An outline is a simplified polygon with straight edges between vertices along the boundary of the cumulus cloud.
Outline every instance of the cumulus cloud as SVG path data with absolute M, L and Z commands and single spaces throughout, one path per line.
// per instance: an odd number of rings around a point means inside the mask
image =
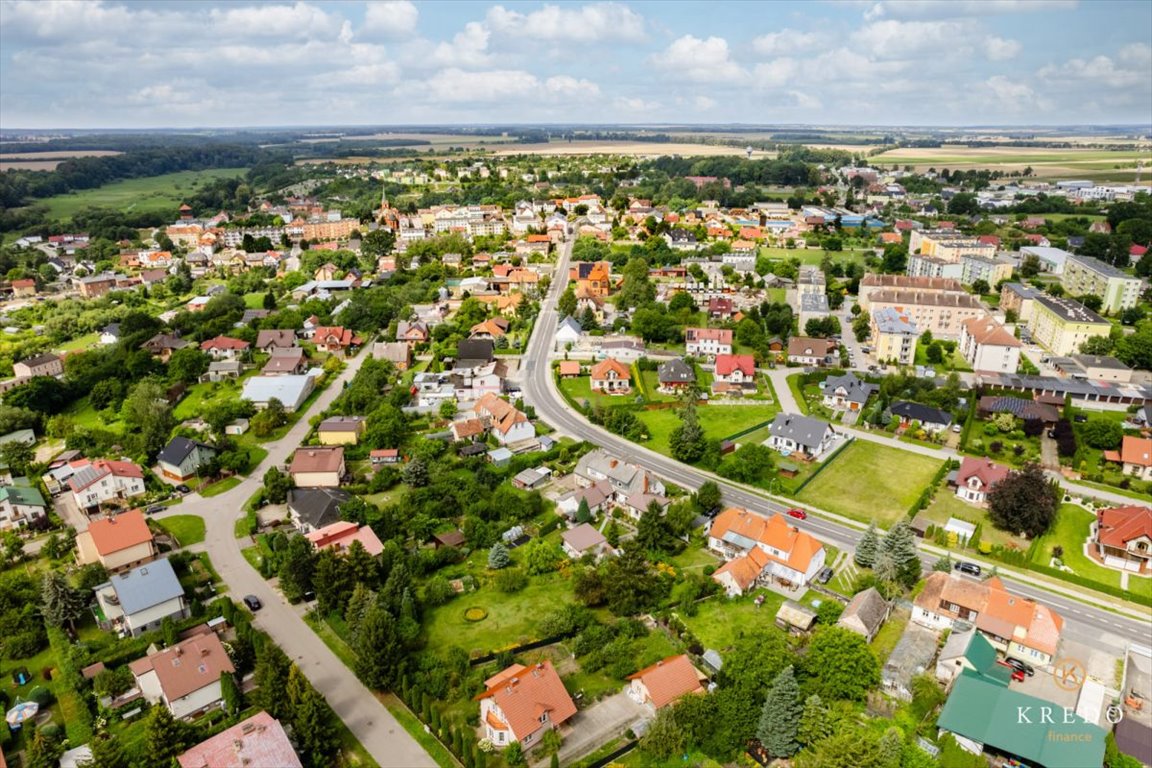
M 599 87 L 590 81 L 567 76 L 555 76 L 542 80 L 532 73 L 521 70 L 502 70 L 468 71 L 456 68 L 448 68 L 436 73 L 424 81 L 404 83 L 405 89 L 409 96 L 436 103 L 459 104 L 501 104 L 509 106 L 524 100 L 542 100 L 551 103 L 562 101 L 584 101 L 599 96 Z
M 991 36 L 985 40 L 984 47 L 987 58 L 992 61 L 1000 61 L 1012 59 L 1018 55 L 1022 47 L 1020 42 L 1016 40 L 1003 38 L 995 36 Z
M 728 43 L 724 38 L 713 36 L 706 39 L 701 39 L 689 34 L 678 38 L 665 50 L 652 56 L 650 61 L 656 66 L 675 78 L 698 83 L 736 82 L 745 79 L 748 73 L 731 58 Z
M 1133 88 L 1142 93 L 1147 92 L 1148 78 L 1147 64 L 1152 60 L 1152 51 L 1142 44 L 1133 44 L 1122 49 L 1119 63 L 1108 56 L 1100 55 L 1089 59 L 1074 58 L 1060 65 L 1050 65 L 1043 68 L 1037 73 L 1040 78 L 1050 83 L 1069 87 L 1088 86 L 1114 89 Z
M 752 43 L 752 48 L 756 53 L 767 56 L 784 56 L 793 54 L 810 52 L 824 43 L 824 36 L 815 32 L 803 32 L 788 28 L 775 32 L 766 34 L 754 39 Z
M 209 16 L 215 28 L 224 33 L 235 37 L 280 38 L 289 37 L 298 38 L 321 37 L 339 30 L 340 24 L 336 17 L 329 14 L 317 7 L 303 2 L 298 2 L 293 5 L 265 5 L 241 7 L 217 8 L 211 10 Z
M 966 16 L 981 17 L 1000 14 L 1059 11 L 1076 9 L 1078 4 L 1077 0 L 952 0 L 945 2 L 938 0 L 881 0 L 868 5 L 864 15 L 867 21 L 882 18 L 954 18 Z
M 636 97 L 616 97 L 613 101 L 613 105 L 618 109 L 626 112 L 643 113 L 653 112 L 661 107 L 660 102 Z
M 457 33 L 450 42 L 440 42 L 434 49 L 432 59 L 437 65 L 444 66 L 484 67 L 492 65 L 492 58 L 488 51 L 490 33 L 487 27 L 479 22 L 469 22 L 461 32 Z
M 363 28 L 366 32 L 387 37 L 401 37 L 415 32 L 419 17 L 419 11 L 416 5 L 409 0 L 388 0 L 384 2 L 371 2 L 366 6 Z
M 550 5 L 528 13 L 521 13 L 498 5 L 488 10 L 484 21 L 492 31 L 500 35 L 521 37 L 531 41 L 570 41 L 588 43 L 611 41 L 639 41 L 645 38 L 643 17 L 627 6 L 612 2 L 590 4 L 575 8 Z
M 973 23 L 962 21 L 911 21 L 883 20 L 868 24 L 855 32 L 852 37 L 854 47 L 875 57 L 887 59 L 936 55 L 943 49 L 951 48 L 974 33 Z

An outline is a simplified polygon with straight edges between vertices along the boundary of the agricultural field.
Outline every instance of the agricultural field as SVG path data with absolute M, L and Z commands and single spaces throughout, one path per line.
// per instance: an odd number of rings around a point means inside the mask
M 77 191 L 44 199 L 36 204 L 47 206 L 50 219 L 65 220 L 84 208 L 92 207 L 113 208 L 124 211 L 174 211 L 188 195 L 205 182 L 214 179 L 241 176 L 247 171 L 243 168 L 186 171 L 145 178 L 124 180 L 92 189 Z
M 61 151 L 0 153 L 0 172 L 8 170 L 25 170 L 48 171 L 54 170 L 59 164 L 70 158 L 111 156 L 123 154 L 119 151 L 101 150 L 63 150 Z
M 932 480 L 943 461 L 900 449 L 858 439 L 834 457 L 831 464 L 805 486 L 797 499 L 815 506 L 865 523 L 873 519 L 885 528 L 907 514 L 908 510 Z
M 957 146 L 934 148 L 899 148 L 874 156 L 873 161 L 879 165 L 911 165 L 917 172 L 931 168 L 956 170 L 987 169 L 1009 172 L 1021 171 L 1030 166 L 1037 177 L 1079 177 L 1097 180 L 1111 179 L 1132 181 L 1135 175 L 1137 159 L 1142 159 L 1152 165 L 1152 149 L 1147 148 L 1118 151 L 1091 149 L 1062 149 L 1015 147 L 978 147 L 970 148 Z

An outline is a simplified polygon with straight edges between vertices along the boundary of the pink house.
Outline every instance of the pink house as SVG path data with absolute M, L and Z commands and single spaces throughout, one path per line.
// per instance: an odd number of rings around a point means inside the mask
M 382 543 L 371 528 L 367 526 L 360 526 L 353 522 L 345 521 L 340 521 L 321 528 L 306 535 L 307 539 L 314 545 L 317 550 L 333 549 L 340 553 L 346 552 L 353 542 L 359 541 L 369 555 L 375 556 L 380 554 L 383 549 Z

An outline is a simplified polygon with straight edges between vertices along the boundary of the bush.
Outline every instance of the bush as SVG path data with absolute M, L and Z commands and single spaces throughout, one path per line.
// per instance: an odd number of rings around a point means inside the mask
M 501 592 L 508 593 L 515 593 L 527 586 L 528 579 L 524 572 L 518 568 L 507 568 L 497 573 L 494 580 L 496 586 Z
M 451 600 L 454 596 L 455 592 L 448 580 L 441 576 L 436 576 L 429 580 L 425 587 L 424 596 L 425 602 L 430 606 L 437 606 L 445 604 Z

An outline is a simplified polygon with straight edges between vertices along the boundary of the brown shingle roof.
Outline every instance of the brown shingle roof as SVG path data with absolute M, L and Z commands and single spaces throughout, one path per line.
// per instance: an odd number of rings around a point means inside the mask
M 344 458 L 344 450 L 342 446 L 333 447 L 302 447 L 295 452 L 290 467 L 290 474 L 318 472 L 335 472 L 339 470 Z
M 222 672 L 236 672 L 217 634 L 211 633 L 192 637 L 166 649 L 131 663 L 130 667 L 135 675 L 140 676 L 151 670 L 155 672 L 163 694 L 169 702 L 182 698 L 211 684 L 219 681 Z

